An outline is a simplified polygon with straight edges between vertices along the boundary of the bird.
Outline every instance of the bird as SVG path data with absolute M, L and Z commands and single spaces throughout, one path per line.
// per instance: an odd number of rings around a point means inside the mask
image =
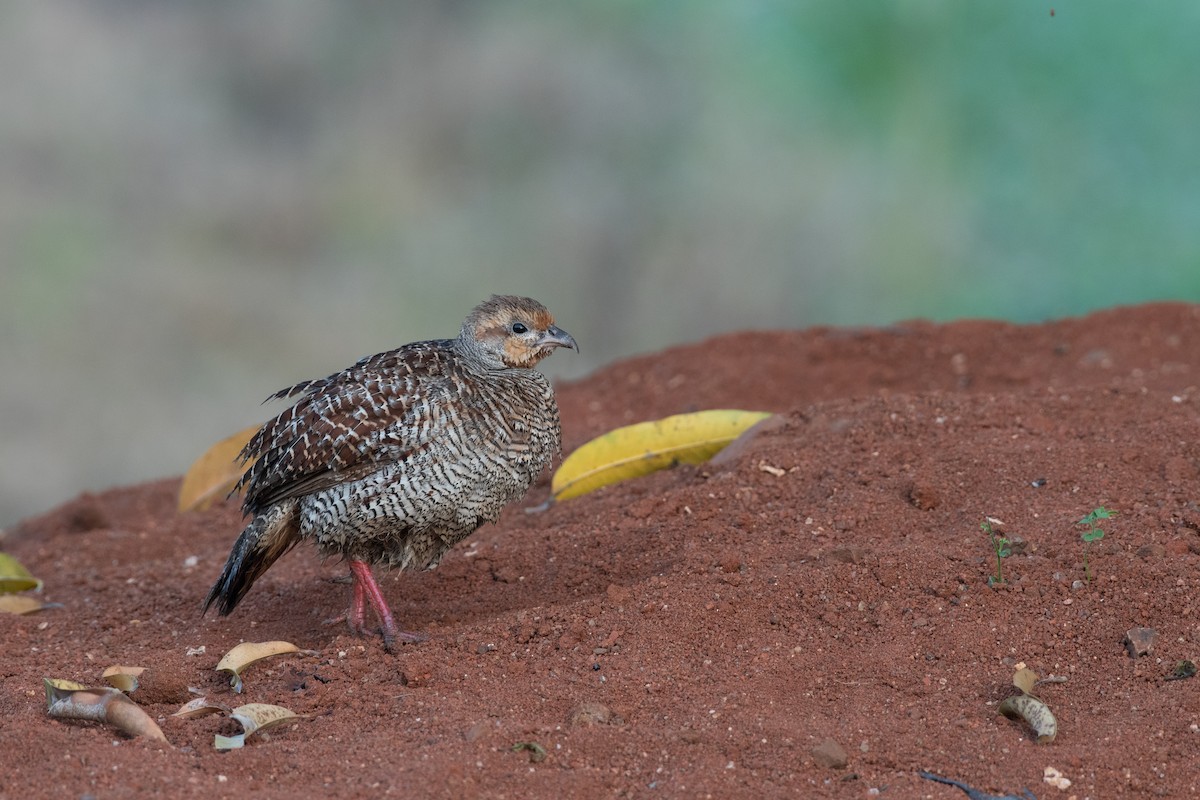
M 274 393 L 267 400 L 299 398 L 256 431 L 239 455 L 246 468 L 232 492 L 244 491 L 243 514 L 251 519 L 233 545 L 222 572 L 205 599 L 202 614 L 215 604 L 221 616 L 231 613 L 251 587 L 277 559 L 301 541 L 312 541 L 323 555 L 344 557 L 351 571 L 351 602 L 346 619 L 354 632 L 366 635 L 366 607 L 369 603 L 378 619 L 385 649 L 391 653 L 398 642 L 416 642 L 425 637 L 399 629 L 371 569 L 374 564 L 401 571 L 435 568 L 447 551 L 485 523 L 496 521 L 505 505 L 521 497 L 561 451 L 560 416 L 551 382 L 534 366 L 559 348 L 580 349 L 572 336 L 557 325 L 545 305 L 526 297 L 494 294 L 469 312 L 456 338 L 415 342 L 359 360 L 352 366 L 321 379 L 303 381 Z

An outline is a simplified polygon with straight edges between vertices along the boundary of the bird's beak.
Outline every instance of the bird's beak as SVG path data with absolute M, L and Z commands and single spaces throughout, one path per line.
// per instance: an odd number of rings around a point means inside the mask
M 575 340 L 570 334 L 554 325 L 550 325 L 537 341 L 542 346 L 561 347 L 575 349 L 578 354 L 579 348 Z

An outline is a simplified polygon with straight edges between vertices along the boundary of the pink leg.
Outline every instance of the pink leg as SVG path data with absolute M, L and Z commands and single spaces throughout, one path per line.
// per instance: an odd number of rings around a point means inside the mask
M 353 573 L 352 586 L 352 603 L 347 617 L 347 621 L 352 631 L 361 634 L 365 633 L 365 609 L 366 597 L 364 587 Z
M 352 628 L 358 622 L 358 631 L 362 630 L 365 614 L 364 600 L 369 601 L 380 620 L 385 647 L 389 652 L 393 651 L 395 639 L 407 642 L 418 642 L 426 638 L 416 634 L 398 630 L 394 619 L 368 564 L 362 560 L 352 559 L 349 562 L 354 581 L 352 605 L 349 617 Z

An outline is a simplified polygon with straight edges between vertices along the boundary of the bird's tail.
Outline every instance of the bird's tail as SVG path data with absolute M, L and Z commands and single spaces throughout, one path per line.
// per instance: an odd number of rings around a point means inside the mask
M 273 506 L 257 515 L 243 531 L 232 548 L 222 573 L 206 597 L 203 612 L 207 611 L 215 602 L 220 615 L 229 615 L 253 584 L 277 559 L 299 541 L 298 513 L 298 500 L 288 499 Z

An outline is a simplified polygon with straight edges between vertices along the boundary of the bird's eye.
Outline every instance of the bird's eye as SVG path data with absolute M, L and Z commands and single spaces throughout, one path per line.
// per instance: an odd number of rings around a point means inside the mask
M 514 322 L 511 326 L 511 331 L 515 334 L 521 334 L 526 333 L 528 329 L 526 325 L 520 322 Z

